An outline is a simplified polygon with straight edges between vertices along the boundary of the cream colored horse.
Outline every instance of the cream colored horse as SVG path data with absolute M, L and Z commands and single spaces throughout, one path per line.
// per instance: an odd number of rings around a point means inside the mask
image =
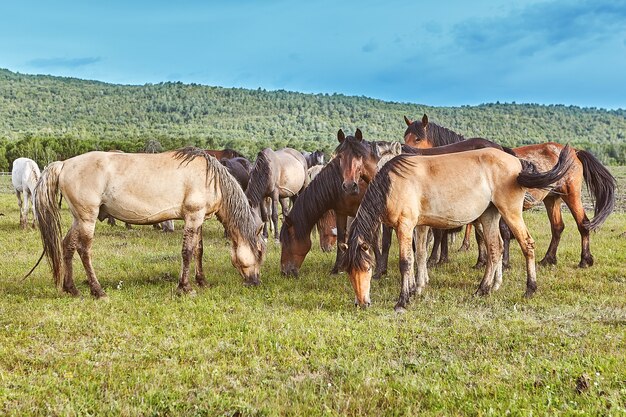
M 497 289 L 502 281 L 502 241 L 499 231 L 499 221 L 502 216 L 518 241 L 526 260 L 527 274 L 526 296 L 530 298 L 536 289 L 534 244 L 522 217 L 522 210 L 526 188 L 546 187 L 563 177 L 572 162 L 569 147 L 565 147 L 556 165 L 547 173 L 538 173 L 532 165 L 502 151 L 490 148 L 437 156 L 402 155 L 394 158 L 380 170 L 368 187 L 350 232 L 346 257 L 346 265 L 356 296 L 355 302 L 363 307 L 369 305 L 373 260 L 370 251 L 376 243 L 375 229 L 381 221 L 396 230 L 400 251 L 400 270 L 402 277 L 402 287 L 396 310 L 403 311 L 413 294 L 420 294 L 428 281 L 426 240 L 428 227 L 447 229 L 462 226 L 478 219 L 483 227 L 488 253 L 487 267 L 477 293 L 486 294 Z M 413 271 L 413 230 L 417 227 L 416 249 L 418 266 L 417 283 Z
M 247 284 L 259 284 L 259 272 L 265 249 L 263 241 L 259 238 L 260 220 L 255 219 L 240 187 L 220 163 L 197 148 L 186 148 L 182 150 L 157 154 L 133 154 L 102 152 L 91 152 L 60 162 L 54 162 L 45 169 L 36 189 L 39 203 L 36 208 L 45 253 L 51 263 L 56 286 L 73 295 L 78 295 L 72 276 L 72 256 L 77 249 L 86 271 L 92 295 L 96 297 L 106 296 L 96 277 L 91 259 L 91 251 L 96 221 L 111 216 L 131 224 L 153 224 L 173 219 L 184 219 L 181 273 L 178 288 L 181 293 L 193 292 L 188 279 L 191 259 L 195 254 L 195 280 L 200 287 L 206 285 L 202 265 L 202 227 L 204 220 L 213 214 L 224 224 L 232 239 L 231 260 Z M 63 194 L 73 218 L 73 223 L 62 242 L 58 193 Z
M 38 166 L 35 161 L 28 158 L 18 158 L 13 162 L 12 173 L 12 184 L 15 190 L 20 210 L 20 225 L 23 229 L 27 227 L 28 222 L 29 200 L 33 208 L 33 221 L 32 226 L 35 227 L 35 214 L 34 216 L 35 207 L 34 190 L 41 174 Z

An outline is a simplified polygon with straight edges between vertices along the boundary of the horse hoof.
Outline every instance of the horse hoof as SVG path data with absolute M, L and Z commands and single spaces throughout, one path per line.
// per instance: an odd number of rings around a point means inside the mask
M 578 266 L 580 268 L 587 268 L 593 266 L 594 261 L 592 257 L 591 258 L 585 259 L 581 259 L 581 260 Z
M 524 298 L 528 299 L 533 297 L 534 294 L 536 290 L 532 289 L 527 289 L 524 295 Z
M 71 296 L 73 297 L 77 297 L 80 296 L 80 293 L 75 286 L 71 286 L 73 287 L 65 287 L 64 286 L 63 291 L 67 293 Z
M 199 287 L 204 288 L 208 287 L 208 283 L 207 282 L 205 279 L 197 279 L 196 282 L 198 286 Z
M 192 286 L 182 286 L 184 287 L 179 286 L 176 291 L 177 295 L 181 296 L 185 295 L 192 296 L 196 295 L 196 294 L 195 290 L 190 287 Z
M 406 313 L 406 309 L 405 307 L 400 305 L 396 305 L 394 308 L 394 311 L 399 314 L 403 314 Z
M 539 265 L 543 267 L 546 266 L 555 265 L 557 264 L 557 260 L 553 258 L 544 257 L 539 263 Z
M 102 290 L 97 290 L 95 291 L 91 291 L 91 293 L 95 298 L 96 299 L 100 300 L 101 299 L 107 299 L 108 297 L 106 293 Z
M 480 287 L 476 290 L 475 295 L 480 296 L 486 296 L 490 294 L 490 289 L 487 289 Z

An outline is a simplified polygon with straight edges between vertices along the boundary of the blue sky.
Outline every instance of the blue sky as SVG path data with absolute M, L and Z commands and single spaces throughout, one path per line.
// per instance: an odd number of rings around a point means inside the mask
M 367 96 L 387 100 L 443 106 L 471 105 L 496 101 L 575 105 L 587 107 L 626 108 L 626 0 L 567 0 L 377 1 L 285 1 L 281 0 L 155 1 L 37 1 L 19 0 L 0 4 L 0 67 L 23 73 L 51 74 L 127 84 L 140 84 L 174 81 L 231 87 L 278 89 L 315 93 L 338 93 Z

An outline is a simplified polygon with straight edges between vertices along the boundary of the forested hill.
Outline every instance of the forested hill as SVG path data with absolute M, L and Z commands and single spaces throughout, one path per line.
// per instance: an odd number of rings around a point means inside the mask
M 28 156 L 37 160 L 41 165 L 93 149 L 118 149 L 126 151 L 140 151 L 149 143 L 155 148 L 169 149 L 191 144 L 208 148 L 232 147 L 252 158 L 263 147 L 278 148 L 288 146 L 305 150 L 323 149 L 329 151 L 334 148 L 339 127 L 351 133 L 359 126 L 367 139 L 388 140 L 401 140 L 406 126 L 402 116 L 417 118 L 427 112 L 431 121 L 450 128 L 468 137 L 482 136 L 508 146 L 549 141 L 568 142 L 591 150 L 607 164 L 626 164 L 626 109 L 611 111 L 600 109 L 558 105 L 512 104 L 486 104 L 478 106 L 444 107 L 388 102 L 361 97 L 320 94 L 315 95 L 281 91 L 250 90 L 177 83 L 148 84 L 143 86 L 119 85 L 61 77 L 19 74 L 0 69 L 0 170 L 5 171 L 15 157 Z M 414 101 L 420 101 L 418 90 Z

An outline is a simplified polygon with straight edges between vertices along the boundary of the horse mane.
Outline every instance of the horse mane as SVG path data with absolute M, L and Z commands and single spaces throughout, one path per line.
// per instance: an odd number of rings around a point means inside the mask
M 431 122 L 428 123 L 426 127 L 427 131 L 425 133 L 422 121 L 414 121 L 406 130 L 404 135 L 405 137 L 408 133 L 412 133 L 420 140 L 427 138 L 432 142 L 433 146 L 441 146 L 458 142 L 465 140 L 464 136 L 444 127 Z
M 295 202 L 288 215 L 294 227 L 295 235 L 298 240 L 305 238 L 310 232 L 317 221 L 326 211 L 333 208 L 333 203 L 340 199 L 343 192 L 341 187 L 342 179 L 338 159 L 332 159 L 317 175 L 309 184 L 298 197 Z M 289 235 L 283 226 L 280 233 L 280 241 L 283 243 L 289 243 Z
M 265 149 L 257 154 L 257 158 L 250 173 L 250 180 L 246 192 L 246 196 L 250 201 L 253 206 L 260 205 L 265 195 L 266 189 L 271 176 L 271 165 L 270 161 L 265 153 Z
M 250 206 L 243 191 L 232 175 L 229 174 L 226 168 L 215 158 L 205 153 L 203 149 L 192 147 L 187 147 L 175 151 L 174 156 L 175 159 L 181 160 L 181 164 L 188 164 L 197 157 L 203 157 L 206 162 L 206 177 L 207 181 L 212 176 L 218 182 L 222 196 L 216 216 L 230 234 L 231 236 L 239 235 L 248 243 L 251 248 L 256 248 L 258 243 L 263 244 L 261 239 L 258 240 L 257 229 Z M 258 261 L 262 255 L 259 251 L 253 250 Z
M 373 265 L 375 261 L 370 251 L 361 250 L 359 240 L 366 243 L 372 248 L 377 245 L 378 231 L 383 213 L 386 209 L 387 198 L 391 188 L 391 180 L 390 173 L 406 177 L 401 171 L 410 155 L 402 154 L 393 158 L 381 168 L 369 185 L 350 229 L 348 240 L 348 247 L 344 259 L 345 270 L 355 268 L 363 272 Z
M 238 157 L 245 158 L 245 156 L 239 152 L 233 149 L 229 148 L 222 149 L 224 154 L 228 154 L 232 155 L 227 158 L 230 159 Z

